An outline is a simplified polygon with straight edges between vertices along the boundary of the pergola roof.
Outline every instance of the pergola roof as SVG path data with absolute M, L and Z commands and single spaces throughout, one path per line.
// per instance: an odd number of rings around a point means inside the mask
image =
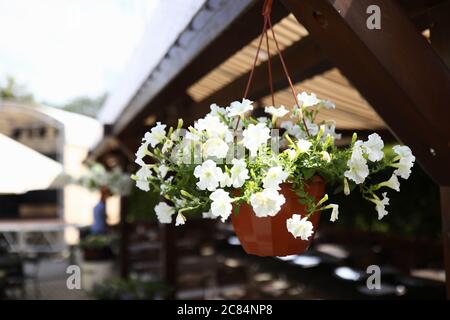
M 323 110 L 320 120 L 335 119 L 337 128 L 344 129 L 380 129 L 385 127 L 382 120 L 367 102 L 337 69 L 333 68 L 332 70 L 295 84 L 297 90 L 313 92 L 319 96 L 333 101 L 337 105 L 337 110 Z M 195 102 L 200 102 L 224 87 L 240 76 L 248 72 L 252 66 L 258 44 L 258 38 L 256 38 L 201 79 L 188 88 L 187 92 Z M 274 26 L 281 51 L 286 48 L 306 37 L 309 32 L 290 14 Z M 276 92 L 275 103 L 289 107 L 295 104 L 290 90 L 286 88 Z M 261 50 L 257 65 L 267 60 L 268 56 L 265 46 Z M 270 56 L 276 56 L 276 49 L 274 41 L 271 37 L 269 41 Z M 272 105 L 270 96 L 261 97 L 261 104 L 266 105 Z M 279 63 L 277 58 L 271 63 Z M 238 95 L 229 99 L 239 99 Z
M 196 101 L 200 101 L 232 81 L 250 70 L 253 63 L 258 45 L 259 37 L 257 37 L 237 52 L 230 57 L 200 80 L 191 86 L 188 90 L 189 95 Z M 294 15 L 289 15 L 273 26 L 277 34 L 277 39 L 280 45 L 280 50 L 288 47 L 308 35 L 307 30 L 295 20 Z M 264 46 L 261 49 L 257 65 L 267 60 L 268 56 Z M 270 37 L 270 55 L 272 56 L 276 54 L 275 44 Z

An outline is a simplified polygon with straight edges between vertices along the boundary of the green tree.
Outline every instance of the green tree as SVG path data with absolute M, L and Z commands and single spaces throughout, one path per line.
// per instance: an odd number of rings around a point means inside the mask
M 92 98 L 87 96 L 83 96 L 77 97 L 72 100 L 68 103 L 62 106 L 62 109 L 68 111 L 78 113 L 95 118 L 102 106 L 106 99 L 106 93 L 98 97 Z
M 35 102 L 33 95 L 30 93 L 24 85 L 18 84 L 16 80 L 11 76 L 7 76 L 5 80 L 0 82 L 0 100 L 14 101 L 19 102 L 34 104 Z

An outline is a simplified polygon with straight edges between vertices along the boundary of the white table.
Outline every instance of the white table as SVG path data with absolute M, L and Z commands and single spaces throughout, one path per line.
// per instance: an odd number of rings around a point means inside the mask
M 54 219 L 48 219 L 44 220 L 0 220 L 0 234 L 6 243 L 8 251 L 23 254 L 52 253 L 58 253 L 63 251 L 67 246 L 64 240 L 64 231 L 68 228 L 75 228 L 79 225 L 66 223 L 62 220 Z M 39 238 L 38 242 L 34 241 Z

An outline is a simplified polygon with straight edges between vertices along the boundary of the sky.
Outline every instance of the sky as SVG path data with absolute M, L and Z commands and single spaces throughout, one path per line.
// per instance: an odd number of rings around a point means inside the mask
M 145 23 L 149 18 L 157 0 L 0 0 L 0 82 L 7 76 L 13 76 L 21 84 L 25 85 L 38 101 L 58 105 L 63 104 L 78 96 L 87 96 L 96 97 L 108 91 L 114 84 L 124 69 L 127 62 L 140 40 L 144 31 Z

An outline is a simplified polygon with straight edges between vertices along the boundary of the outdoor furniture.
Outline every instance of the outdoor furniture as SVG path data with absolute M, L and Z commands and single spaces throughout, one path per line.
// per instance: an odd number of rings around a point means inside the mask
M 50 220 L 8 220 L 0 222 L 0 235 L 3 239 L 7 248 L 8 252 L 12 252 L 21 254 L 44 253 L 58 253 L 68 248 L 63 239 L 63 233 L 67 227 L 77 227 L 72 224 L 68 224 L 60 220 L 52 219 Z
M 69 249 L 64 240 L 64 232 L 66 228 L 73 227 L 77 227 L 60 220 L 50 219 L 52 220 L 6 220 L 0 222 L 0 238 L 2 241 L 2 246 L 6 253 L 0 257 L 0 269 L 6 269 L 6 287 L 8 291 L 12 288 L 16 296 L 25 297 L 25 281 L 28 279 L 33 281 L 33 285 L 36 297 L 40 297 L 38 278 L 39 270 L 42 259 L 50 256 L 59 255 Z M 25 263 L 32 266 L 32 271 L 27 274 L 23 271 Z
M 23 260 L 17 254 L 5 253 L 0 254 L 0 298 L 25 298 L 25 277 L 23 269 Z

